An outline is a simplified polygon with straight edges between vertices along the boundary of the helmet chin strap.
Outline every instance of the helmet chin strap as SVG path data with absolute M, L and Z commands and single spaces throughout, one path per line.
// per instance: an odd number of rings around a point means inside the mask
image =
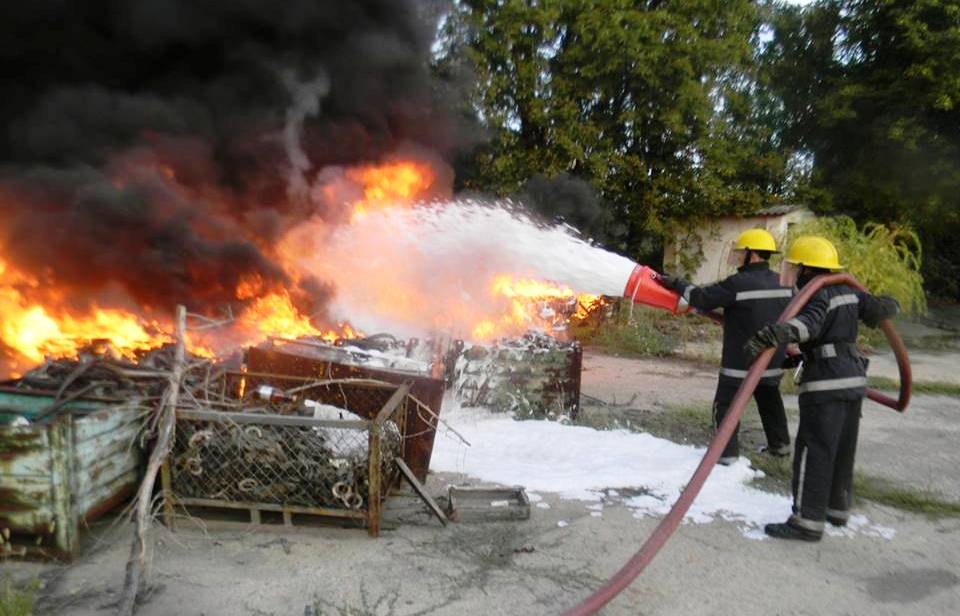
M 752 255 L 752 251 L 750 249 L 746 249 L 744 252 L 744 257 L 743 261 L 742 266 L 745 266 L 749 264 L 751 260 Z
M 803 265 L 801 265 L 797 277 L 797 288 L 802 288 L 816 276 L 817 273 Z

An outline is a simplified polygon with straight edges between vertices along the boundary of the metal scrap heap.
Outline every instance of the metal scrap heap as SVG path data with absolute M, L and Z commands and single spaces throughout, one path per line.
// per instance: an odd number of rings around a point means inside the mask
M 453 384 L 458 399 L 466 406 L 484 406 L 496 411 L 513 412 L 518 418 L 575 418 L 579 411 L 580 383 L 582 364 L 582 346 L 577 342 L 565 342 L 541 333 L 531 332 L 520 338 L 501 340 L 489 346 L 476 345 L 465 348 L 458 354 L 454 365 Z

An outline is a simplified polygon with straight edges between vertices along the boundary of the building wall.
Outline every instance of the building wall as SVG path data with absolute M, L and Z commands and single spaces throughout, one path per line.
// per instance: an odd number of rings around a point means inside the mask
M 790 225 L 815 217 L 807 208 L 800 208 L 782 215 L 740 218 L 728 217 L 718 219 L 695 231 L 696 240 L 686 237 L 678 237 L 666 244 L 664 255 L 664 270 L 685 274 L 690 281 L 696 284 L 706 284 L 714 282 L 735 272 L 735 267 L 727 265 L 726 261 L 731 245 L 743 231 L 753 228 L 765 228 L 775 237 L 778 247 L 783 249 Z M 681 254 L 695 254 L 698 249 L 698 239 L 704 258 L 695 272 L 683 271 Z

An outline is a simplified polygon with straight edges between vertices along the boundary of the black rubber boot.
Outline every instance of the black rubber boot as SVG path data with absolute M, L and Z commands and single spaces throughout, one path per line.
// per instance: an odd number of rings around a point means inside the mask
M 828 514 L 826 517 L 826 521 L 833 526 L 838 527 L 842 527 L 846 526 L 848 519 L 844 518 L 835 517 Z
M 810 542 L 816 542 L 820 541 L 822 537 L 822 533 L 801 528 L 788 523 L 780 523 L 778 524 L 767 524 L 764 528 L 764 532 L 768 535 L 775 538 L 793 540 L 798 540 Z
M 773 447 L 768 446 L 760 448 L 760 452 L 774 457 L 781 458 L 790 456 L 792 452 L 791 446 L 789 444 Z

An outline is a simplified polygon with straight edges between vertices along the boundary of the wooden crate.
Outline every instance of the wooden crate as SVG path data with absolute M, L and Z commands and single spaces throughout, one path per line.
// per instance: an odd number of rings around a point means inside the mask
M 79 549 L 79 526 L 105 513 L 132 495 L 139 482 L 141 455 L 138 439 L 145 410 L 134 402 L 122 404 L 80 400 L 69 403 L 49 418 L 34 422 L 30 421 L 55 401 L 53 395 L 18 392 L 0 391 L 0 555 L 19 555 L 71 559 Z M 16 421 L 19 416 L 31 422 L 26 425 Z

